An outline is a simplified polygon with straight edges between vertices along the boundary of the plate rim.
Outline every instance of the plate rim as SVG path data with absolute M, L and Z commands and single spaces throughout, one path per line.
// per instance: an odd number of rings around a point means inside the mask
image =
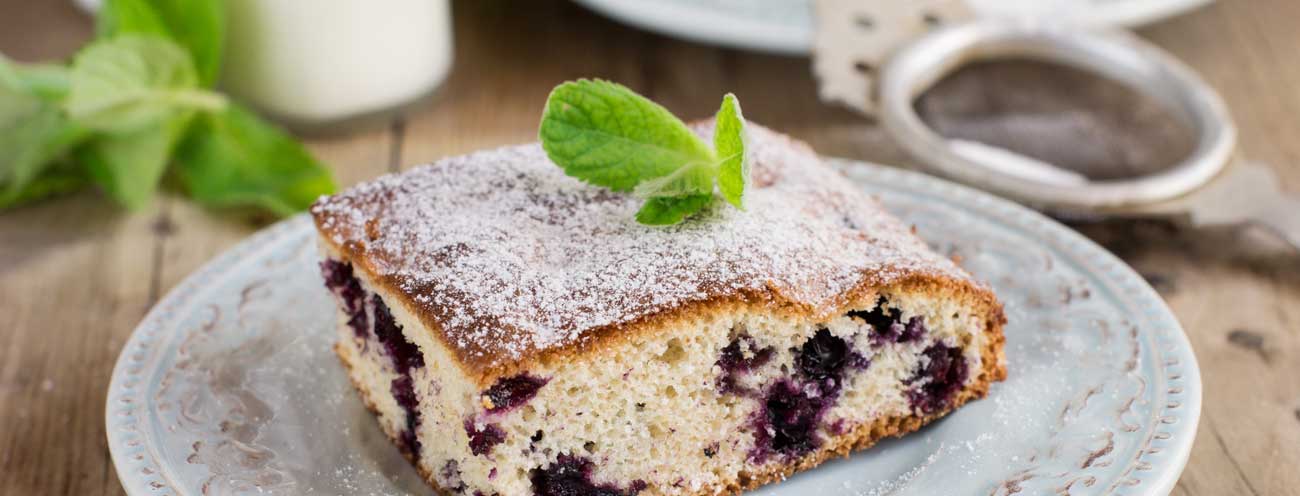
M 140 409 L 149 403 L 140 390 L 149 372 L 143 368 L 146 359 L 163 350 L 161 332 L 167 327 L 168 319 L 189 304 L 189 298 L 205 288 L 204 282 L 220 275 L 229 267 L 237 264 L 252 252 L 264 250 L 305 228 L 309 221 L 306 213 L 301 213 L 261 229 L 210 259 L 184 278 L 153 305 L 133 331 L 121 350 L 113 368 L 104 410 L 106 433 L 111 461 L 125 492 L 130 496 L 157 496 L 186 494 L 169 480 L 153 446 L 146 444 Z
M 1127 474 L 1142 464 L 1149 477 L 1122 488 L 1116 481 L 1114 494 L 1164 495 L 1173 490 L 1190 456 L 1201 414 L 1202 388 L 1199 366 L 1188 336 L 1165 301 L 1134 269 L 1098 244 L 1045 215 L 994 195 L 919 172 L 850 159 L 826 157 L 826 161 L 857 183 L 853 173 L 885 178 L 879 182 L 907 185 L 912 190 L 926 190 L 953 199 L 953 203 L 978 205 L 980 212 L 1011 223 L 1060 254 L 1090 260 L 1086 272 L 1103 271 L 1106 277 L 1095 277 L 1136 298 L 1126 305 L 1139 305 L 1148 321 L 1158 324 L 1147 345 L 1162 344 L 1153 351 L 1158 358 L 1168 354 L 1156 368 L 1165 372 L 1166 393 L 1180 400 L 1153 407 L 1161 422 L 1148 437 L 1172 444 L 1167 449 L 1141 449 L 1128 468 Z M 149 401 L 144 394 L 147 359 L 163 350 L 160 332 L 168 329 L 169 319 L 188 304 L 191 297 L 208 286 L 204 284 L 247 258 L 251 253 L 269 248 L 310 227 L 309 216 L 304 212 L 264 228 L 217 255 L 182 280 L 151 308 L 125 342 L 113 368 L 104 410 L 107 442 L 114 468 L 125 491 L 131 496 L 187 495 L 166 477 L 167 471 L 153 446 L 148 445 L 143 424 L 147 417 Z M 1169 374 L 1175 366 L 1178 374 Z
M 704 7 L 693 7 L 683 1 L 663 2 L 659 0 L 572 0 L 588 9 L 625 24 L 663 35 L 729 48 L 792 56 L 809 56 L 812 50 L 813 38 L 811 26 L 729 16 L 724 10 Z M 1213 2 L 1213 0 L 1131 0 L 1125 3 L 1089 9 L 1078 22 L 1091 25 L 1131 28 L 1143 26 L 1190 11 Z M 1024 14 L 1001 12 L 983 12 L 981 16 L 1015 16 Z

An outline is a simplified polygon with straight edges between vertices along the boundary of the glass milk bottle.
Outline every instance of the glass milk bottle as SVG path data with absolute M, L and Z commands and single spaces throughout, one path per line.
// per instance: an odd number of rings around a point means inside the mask
M 445 78 L 453 60 L 449 0 L 227 0 L 228 32 L 221 87 L 230 94 L 296 130 L 308 132 L 333 132 L 390 115 L 430 95 Z

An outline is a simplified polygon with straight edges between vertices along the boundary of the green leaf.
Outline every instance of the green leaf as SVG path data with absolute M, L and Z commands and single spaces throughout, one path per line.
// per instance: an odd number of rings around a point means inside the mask
M 713 198 L 711 194 L 677 197 L 658 197 L 649 199 L 636 214 L 636 220 L 642 224 L 651 225 L 670 225 L 675 224 L 698 212 L 710 203 Z
M 18 67 L 0 59 L 0 208 L 36 199 L 52 188 L 45 187 L 50 181 L 40 181 L 52 164 L 85 137 L 84 131 L 64 117 L 57 105 L 42 97 L 35 86 L 28 84 L 27 75 L 20 74 Z M 40 187 L 32 187 L 37 182 L 41 182 Z
M 718 181 L 719 189 L 725 199 L 737 208 L 744 209 L 744 196 L 750 174 L 750 165 L 747 159 L 745 124 L 738 101 L 733 94 L 727 93 L 715 118 L 714 141 L 715 152 L 720 158 Z
M 572 177 L 617 191 L 629 191 L 647 201 L 637 215 L 637 220 L 645 224 L 660 225 L 677 223 L 707 206 L 713 197 L 715 180 L 726 200 L 743 210 L 749 172 L 746 150 L 744 121 L 736 96 L 726 94 L 716 117 L 714 144 L 711 148 L 678 119 L 662 107 L 620 85 L 605 81 L 580 80 L 562 84 L 553 90 L 546 103 L 539 131 L 542 146 L 550 159 Z
M 98 29 L 101 37 L 108 38 L 124 34 L 142 34 L 161 35 L 178 43 L 191 55 L 201 84 L 206 87 L 211 87 L 219 76 L 224 48 L 226 25 L 224 2 L 213 0 L 109 0 L 99 12 Z
M 219 110 L 225 106 L 225 99 L 221 95 L 197 88 L 197 75 L 188 54 L 174 43 L 163 38 L 129 35 L 91 43 L 74 59 L 71 76 L 71 89 L 64 107 L 74 121 L 93 130 L 118 133 L 135 131 L 157 125 L 170 118 L 179 110 L 194 109 Z
M 192 112 L 178 112 L 172 114 L 155 127 L 144 127 L 129 132 L 98 135 L 85 146 L 78 149 L 75 156 L 88 170 L 92 179 L 101 186 L 108 195 L 127 208 L 138 209 L 149 203 L 168 164 L 173 151 L 192 119 Z
M 336 187 L 327 168 L 314 159 L 304 147 L 284 132 L 237 105 L 231 105 L 223 112 L 203 115 L 178 152 L 179 177 L 192 198 L 206 205 L 217 207 L 249 206 L 262 208 L 278 215 L 286 216 L 305 209 L 321 195 L 333 193 Z
M 618 191 L 629 191 L 645 180 L 667 176 L 684 167 L 716 163 L 712 150 L 678 119 L 661 106 L 616 83 L 597 80 L 580 80 L 562 84 L 554 89 L 547 100 L 539 130 L 539 137 L 548 156 L 570 176 Z
M 633 195 L 642 198 L 691 196 L 692 195 L 708 195 L 712 193 L 716 170 L 711 163 L 697 162 L 682 167 L 667 176 L 645 180 L 638 184 L 633 191 Z
M 0 191 L 10 192 L 25 187 L 27 183 L 36 178 L 53 161 L 66 152 L 84 137 L 82 130 L 69 122 L 52 105 L 39 100 L 22 102 L 4 94 L 8 90 L 0 89 Z
M 170 31 L 160 15 L 149 0 L 107 0 L 102 5 L 96 19 L 96 29 L 98 39 L 111 39 L 123 34 L 146 34 L 170 37 Z
M 66 96 L 70 87 L 70 71 L 67 67 L 50 64 L 21 64 L 12 62 L 0 54 L 0 85 L 6 86 L 14 91 L 44 99 L 48 101 L 58 101 Z

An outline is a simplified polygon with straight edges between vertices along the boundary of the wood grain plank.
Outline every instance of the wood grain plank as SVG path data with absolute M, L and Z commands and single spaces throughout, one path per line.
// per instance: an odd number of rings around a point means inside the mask
M 0 214 L 0 314 L 6 317 L 5 331 L 0 332 L 0 494 L 31 494 L 94 495 L 123 493 L 109 459 L 104 428 L 103 411 L 111 368 L 130 331 L 152 304 L 156 246 L 151 221 L 161 207 L 160 201 L 137 213 L 122 212 L 97 193 L 88 192 L 64 199 Z M 0 52 L 19 61 L 34 62 L 67 58 L 93 35 L 92 20 L 67 2 L 28 2 L 21 0 L 0 0 Z
M 132 215 L 118 210 L 97 194 L 89 193 L 38 206 L 21 209 L 0 216 L 0 315 L 5 316 L 7 330 L 0 333 L 0 494 L 115 494 L 120 490 L 109 469 L 103 414 L 110 371 L 129 333 L 151 305 L 150 282 L 154 267 L 154 237 L 150 224 L 159 204 Z
M 22 62 L 41 62 L 68 58 L 93 36 L 93 19 L 81 11 L 70 1 L 0 0 L 0 51 L 6 56 Z

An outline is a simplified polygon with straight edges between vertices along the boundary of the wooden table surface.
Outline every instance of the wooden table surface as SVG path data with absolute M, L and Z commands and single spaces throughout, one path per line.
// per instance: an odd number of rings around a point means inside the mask
M 256 220 L 205 211 L 171 193 L 139 212 L 124 212 L 93 191 L 0 214 L 0 399 L 0 495 L 122 495 L 106 446 L 103 411 L 111 367 L 133 328 L 158 298 L 201 264 L 262 226 Z M 748 118 L 805 139 L 822 153 L 894 164 L 911 164 L 873 122 L 818 103 L 807 59 L 767 56 L 695 45 L 633 30 L 563 2 L 528 2 L 528 10 L 503 2 L 462 2 L 455 4 L 456 69 L 433 102 L 383 126 L 344 137 L 309 140 L 311 149 L 330 164 L 343 186 L 445 156 L 534 139 L 544 97 L 557 82 L 584 76 L 617 79 L 689 119 L 709 115 L 724 91 L 738 94 Z M 1204 375 L 1204 409 L 1193 453 L 1175 495 L 1300 495 L 1300 256 L 1246 248 L 1248 238 L 1229 232 L 1204 232 L 1148 221 L 1086 225 L 1079 228 L 1136 267 L 1165 297 L 1190 335 Z M 1300 191 L 1300 33 L 1300 3 L 1293 0 L 1221 0 L 1212 7 L 1142 29 L 1139 33 L 1183 59 L 1223 93 L 1239 124 L 1244 154 L 1275 167 L 1286 190 Z M 0 51 L 21 61 L 66 57 L 90 37 L 92 22 L 64 1 L 0 0 Z

